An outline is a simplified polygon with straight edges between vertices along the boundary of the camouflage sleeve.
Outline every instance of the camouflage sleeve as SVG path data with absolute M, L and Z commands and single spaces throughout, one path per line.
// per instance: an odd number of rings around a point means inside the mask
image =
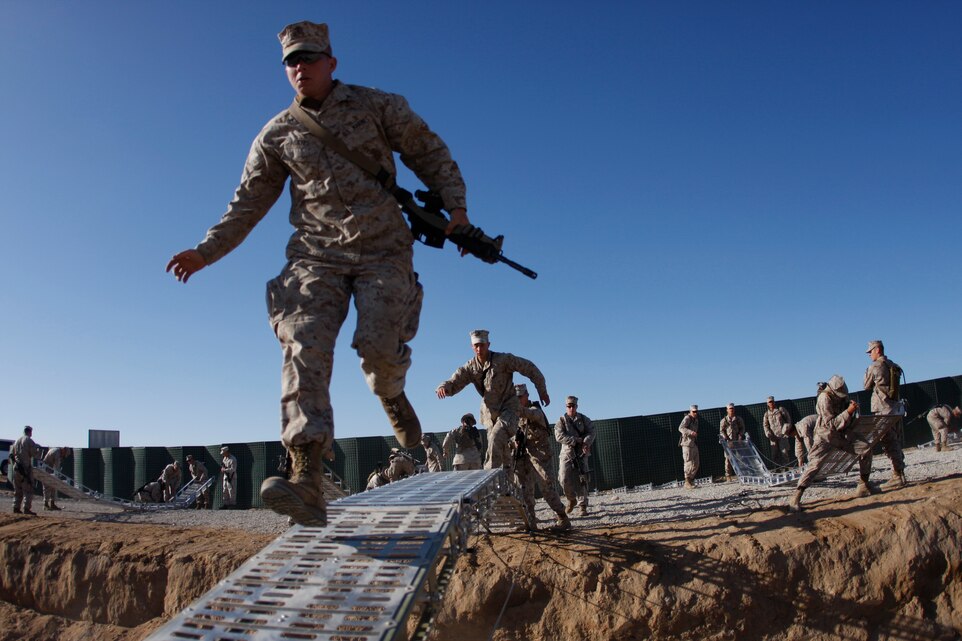
M 219 222 L 209 229 L 205 238 L 196 248 L 210 265 L 240 245 L 257 223 L 264 217 L 280 196 L 288 176 L 288 171 L 277 152 L 266 143 L 269 123 L 253 142 L 246 161 L 240 182 L 228 207 Z
M 565 426 L 564 418 L 559 418 L 554 428 L 554 432 L 555 440 L 563 445 L 571 446 L 575 445 L 575 439 L 568 431 Z
M 439 135 L 432 131 L 421 117 L 411 109 L 406 99 L 396 94 L 382 94 L 381 120 L 388 142 L 392 149 L 400 154 L 401 161 L 430 189 L 439 193 L 447 210 L 466 207 L 466 189 L 458 164 L 452 159 L 449 149 Z
M 854 416 L 845 409 L 840 413 L 836 415 L 831 406 L 831 401 L 828 393 L 823 393 L 818 398 L 816 409 L 819 416 L 824 424 L 830 429 L 836 431 L 842 430 L 850 423 Z
M 690 423 L 691 425 L 691 417 L 688 415 L 686 415 L 679 426 L 678 430 L 685 436 L 693 437 L 697 437 L 697 432 L 689 428 Z
M 875 364 L 873 361 L 873 364 L 867 368 L 865 373 L 864 380 L 864 390 L 870 390 L 874 387 L 875 381 Z
M 584 419 L 586 431 L 586 435 L 584 439 L 584 445 L 589 446 L 593 443 L 595 439 L 595 435 L 592 420 L 586 416 L 582 415 Z
M 770 417 L 767 410 L 763 417 L 763 431 L 765 435 L 769 440 L 774 440 L 775 436 L 772 429 Z
M 453 395 L 459 392 L 472 381 L 473 376 L 469 366 L 469 362 L 456 370 L 449 379 L 441 383 L 438 387 L 444 389 L 447 395 Z
M 530 380 L 535 386 L 541 399 L 548 397 L 545 379 L 539 368 L 532 362 L 526 359 L 510 354 L 504 354 L 508 359 L 508 365 L 512 370 L 521 374 Z

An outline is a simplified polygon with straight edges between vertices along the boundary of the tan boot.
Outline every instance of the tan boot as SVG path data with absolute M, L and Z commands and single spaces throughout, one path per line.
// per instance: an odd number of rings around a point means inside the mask
M 686 478 L 684 484 L 684 488 L 687 489 L 694 489 L 697 487 L 696 486 L 691 479 Z
M 904 472 L 894 472 L 891 479 L 882 485 L 882 490 L 891 490 L 904 488 L 906 485 L 906 481 L 904 476 Z
M 52 500 L 51 499 L 49 506 L 49 510 L 56 511 L 63 511 L 61 510 L 63 509 L 56 505 L 54 501 Z
M 569 499 L 567 508 L 566 509 L 566 513 L 568 514 L 572 513 L 576 505 L 576 504 L 575 500 L 571 499 Z
M 793 512 L 798 513 L 802 511 L 801 503 L 801 499 L 804 492 L 806 488 L 797 488 L 795 493 L 792 499 L 789 504 L 789 509 Z
M 380 398 L 383 407 L 391 423 L 397 438 L 402 448 L 409 449 L 419 445 L 422 433 L 420 422 L 414 410 L 403 391 L 397 396 L 390 399 Z
M 937 442 L 936 442 L 935 446 L 935 450 L 936 452 L 940 452 L 942 451 L 942 447 L 941 443 Z
M 553 529 L 560 531 L 567 531 L 571 529 L 571 524 L 570 520 L 567 515 L 563 512 L 558 514 L 555 525 Z
M 583 503 L 580 507 L 580 515 L 583 516 L 587 516 L 588 512 L 587 505 Z
M 853 496 L 857 498 L 861 498 L 871 496 L 871 490 L 866 479 L 860 479 L 853 494 Z
M 261 487 L 261 498 L 266 506 L 277 513 L 287 515 L 299 524 L 309 526 L 323 526 L 327 524 L 326 505 L 322 491 L 323 469 L 322 457 L 326 445 L 317 441 L 306 444 L 293 446 L 289 449 L 293 457 L 291 479 L 287 480 L 281 477 L 271 477 L 265 480 Z

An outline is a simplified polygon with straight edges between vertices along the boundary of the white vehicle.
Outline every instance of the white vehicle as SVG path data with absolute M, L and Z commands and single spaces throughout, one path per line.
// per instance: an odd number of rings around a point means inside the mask
M 15 441 L 12 440 L 0 439 L 0 471 L 2 471 L 2 480 L 5 481 L 9 479 L 8 475 L 9 471 L 9 453 L 11 448 Z

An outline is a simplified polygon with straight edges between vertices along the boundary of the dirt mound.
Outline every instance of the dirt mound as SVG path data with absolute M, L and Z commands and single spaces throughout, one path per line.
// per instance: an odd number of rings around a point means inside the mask
M 962 589 L 959 554 L 962 526 L 962 478 L 958 475 L 867 498 L 814 500 L 801 516 L 778 509 L 731 511 L 722 518 L 667 520 L 644 526 L 619 526 L 554 535 L 511 535 L 480 538 L 474 554 L 461 555 L 431 639 L 487 640 L 497 624 L 494 639 L 537 641 L 596 639 L 873 639 L 959 639 L 962 628 Z M 53 516 L 30 518 L 0 514 L 0 619 L 0 641 L 23 639 L 135 641 L 143 638 L 265 545 L 272 537 L 231 530 L 192 530 L 123 523 L 80 522 Z
M 0 600 L 0 641 L 30 639 L 67 641 L 96 638 L 112 641 L 140 639 L 206 591 L 269 542 L 272 537 L 233 531 L 225 532 L 177 529 L 146 525 L 92 523 L 57 517 L 24 517 L 4 513 L 0 519 Z
M 802 516 L 779 510 L 733 512 L 722 519 L 682 520 L 638 528 L 617 527 L 553 537 L 518 535 L 483 539 L 474 558 L 462 557 L 437 622 L 435 639 L 488 640 L 506 602 L 495 640 L 566 639 L 854 639 L 958 639 L 962 624 L 962 589 L 959 552 L 962 528 L 962 480 L 957 476 L 863 499 L 816 500 Z

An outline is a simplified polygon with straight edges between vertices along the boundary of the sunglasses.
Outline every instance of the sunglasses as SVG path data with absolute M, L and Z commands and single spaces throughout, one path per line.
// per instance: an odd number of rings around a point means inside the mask
M 284 59 L 283 64 L 287 67 L 294 67 L 300 64 L 313 64 L 323 57 L 327 57 L 327 54 L 319 52 L 305 52 L 294 52 Z

